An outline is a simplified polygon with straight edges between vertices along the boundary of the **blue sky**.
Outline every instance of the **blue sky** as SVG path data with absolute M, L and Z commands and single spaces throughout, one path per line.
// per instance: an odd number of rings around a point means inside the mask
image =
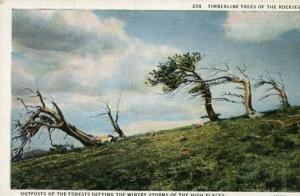
M 248 73 L 254 77 L 263 74 L 264 70 L 268 70 L 275 75 L 280 71 L 285 81 L 288 95 L 292 105 L 300 105 L 299 75 L 300 71 L 300 17 L 300 13 L 250 12 L 178 11 L 155 11 L 67 10 L 13 10 L 13 24 L 12 83 L 13 99 L 12 118 L 23 118 L 21 104 L 15 101 L 16 96 L 27 97 L 22 90 L 27 87 L 34 89 L 38 88 L 44 95 L 53 97 L 63 110 L 67 119 L 78 127 L 90 133 L 97 135 L 111 132 L 110 124 L 104 117 L 98 118 L 90 117 L 101 112 L 101 105 L 98 98 L 109 99 L 113 108 L 121 93 L 122 99 L 120 107 L 121 113 L 120 125 L 128 135 L 202 122 L 199 117 L 206 114 L 200 99 L 189 99 L 188 95 L 184 90 L 172 98 L 162 95 L 160 87 L 152 88 L 145 86 L 144 82 L 148 72 L 169 56 L 177 53 L 192 52 L 196 51 L 205 55 L 205 59 L 198 65 L 205 67 L 216 65 L 222 66 L 226 62 L 233 66 L 246 65 Z M 223 117 L 237 116 L 243 113 L 242 104 L 214 103 L 215 110 L 221 113 Z M 259 97 L 264 93 L 264 89 L 254 91 L 254 107 L 259 111 L 277 108 L 279 101 L 275 98 L 271 98 L 266 101 L 258 101 Z M 215 96 L 229 90 L 230 86 L 220 86 L 212 89 Z M 36 140 L 34 146 L 46 148 L 49 144 L 46 138 L 44 143 Z M 57 131 L 56 138 L 61 138 L 62 134 Z M 29 102 L 36 102 L 31 99 L 25 99 Z M 59 139 L 56 142 L 66 142 Z

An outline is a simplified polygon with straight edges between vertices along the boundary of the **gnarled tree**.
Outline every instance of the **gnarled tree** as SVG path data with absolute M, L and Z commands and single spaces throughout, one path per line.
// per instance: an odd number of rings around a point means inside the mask
M 147 78 L 147 82 L 152 86 L 156 86 L 162 84 L 164 92 L 169 93 L 173 93 L 182 88 L 187 86 L 191 86 L 189 93 L 195 96 L 201 96 L 205 102 L 205 106 L 208 117 L 211 121 L 215 121 L 219 119 L 212 106 L 212 97 L 209 82 L 206 82 L 203 78 L 200 73 L 196 72 L 196 65 L 204 58 L 201 54 L 197 52 L 193 53 L 188 53 L 181 55 L 177 54 L 171 57 L 168 57 L 167 61 L 163 63 L 159 63 L 156 70 L 155 69 L 150 73 L 150 77 Z
M 250 78 L 246 72 L 246 67 L 244 66 L 239 66 L 235 67 L 237 72 L 237 73 L 234 74 L 227 64 L 226 62 L 225 65 L 225 69 L 215 68 L 217 67 L 209 68 L 204 68 L 207 69 L 212 70 L 211 78 L 212 76 L 212 85 L 215 81 L 219 83 L 229 83 L 227 82 L 238 84 L 239 86 L 235 88 L 242 91 L 242 93 L 236 94 L 237 93 L 228 92 L 224 94 L 222 98 L 215 98 L 215 99 L 227 101 L 234 103 L 238 101 L 235 101 L 230 98 L 235 98 L 239 99 L 244 106 L 245 110 L 245 111 L 248 116 L 255 113 L 255 111 L 252 105 L 252 94 L 251 83 Z
M 39 100 L 39 104 L 35 105 L 29 105 L 25 103 L 24 99 L 20 98 L 17 98 L 22 104 L 25 107 L 27 116 L 27 121 L 26 119 L 24 123 L 17 119 L 14 127 L 12 141 L 20 140 L 20 144 L 15 148 L 13 150 L 14 157 L 13 158 L 17 159 L 21 158 L 24 150 L 24 147 L 28 144 L 30 144 L 31 140 L 38 132 L 43 131 L 47 131 L 52 144 L 51 134 L 52 134 L 54 130 L 59 130 L 76 139 L 81 142 L 85 146 L 95 146 L 101 143 L 95 136 L 88 134 L 81 130 L 77 128 L 66 120 L 60 108 L 57 103 L 52 100 L 46 99 L 42 95 L 39 91 L 34 91 L 30 89 L 26 89 L 34 96 L 30 96 Z
M 273 96 L 278 96 L 280 100 L 282 108 L 283 107 L 290 107 L 290 104 L 289 104 L 287 95 L 285 91 L 285 87 L 283 79 L 280 73 L 278 73 L 280 80 L 280 81 L 271 76 L 272 75 L 268 72 L 266 72 L 266 75 L 260 77 L 257 81 L 255 85 L 256 88 L 261 87 L 265 85 L 269 85 L 271 87 L 267 89 L 266 90 L 267 94 L 265 96 L 261 97 L 261 100 Z
M 98 116 L 106 115 L 108 117 L 111 124 L 114 130 L 114 132 L 118 134 L 120 138 L 125 137 L 125 135 L 123 131 L 120 127 L 118 123 L 119 117 L 119 113 L 120 113 L 119 109 L 120 99 L 121 101 L 121 96 L 120 96 L 116 106 L 115 115 L 113 115 L 113 113 L 109 104 L 109 102 L 110 101 L 106 100 L 107 101 L 101 100 L 102 104 L 103 102 L 102 109 L 105 111 L 97 115 Z

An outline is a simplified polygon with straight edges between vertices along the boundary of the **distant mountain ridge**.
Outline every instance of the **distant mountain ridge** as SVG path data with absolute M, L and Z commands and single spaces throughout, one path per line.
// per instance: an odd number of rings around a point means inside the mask
M 43 150 L 39 149 L 36 149 L 23 153 L 22 159 L 27 159 L 40 157 L 45 155 L 48 154 L 48 151 Z

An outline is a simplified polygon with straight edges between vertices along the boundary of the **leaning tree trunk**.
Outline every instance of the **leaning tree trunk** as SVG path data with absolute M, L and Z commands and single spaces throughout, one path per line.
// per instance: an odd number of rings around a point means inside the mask
M 245 107 L 246 113 L 248 116 L 255 113 L 256 112 L 253 107 L 252 104 L 252 97 L 251 86 L 250 81 L 246 80 L 243 80 L 242 83 L 244 91 L 244 98 L 243 103 Z
M 282 107 L 287 108 L 285 107 L 290 107 L 290 105 L 288 101 L 287 94 L 285 92 L 284 87 L 281 88 L 277 85 L 279 84 L 273 83 L 272 84 L 274 89 L 278 92 L 278 96 L 280 97 L 280 102 L 281 100 Z
M 19 119 L 15 125 L 15 133 L 12 134 L 16 135 L 11 139 L 14 140 L 20 139 L 21 143 L 18 147 L 13 150 L 18 157 L 22 156 L 25 145 L 31 142 L 32 137 L 34 137 L 38 132 L 43 131 L 48 131 L 51 142 L 52 143 L 51 135 L 53 131 L 57 129 L 62 131 L 68 135 L 74 138 L 80 142 L 85 146 L 95 146 L 101 143 L 101 139 L 100 141 L 96 136 L 90 135 L 79 129 L 74 126 L 66 121 L 64 116 L 61 110 L 57 104 L 53 101 L 51 101 L 52 107 L 47 107 L 47 106 L 40 92 L 38 91 L 35 92 L 29 89 L 39 100 L 41 105 L 36 105 L 34 106 L 30 105 L 26 105 L 23 99 L 17 98 L 22 103 L 26 110 L 28 115 L 28 119 L 22 124 Z
M 208 117 L 210 120 L 211 121 L 215 121 L 219 120 L 219 118 L 217 114 L 215 112 L 212 106 L 212 98 L 210 90 L 211 89 L 207 86 L 209 85 L 203 85 L 204 87 L 203 92 L 203 96 L 205 100 L 205 106 L 207 113 Z
M 211 122 L 212 121 L 218 121 L 219 119 L 218 115 L 215 112 L 212 106 L 212 97 L 210 89 L 210 85 L 205 81 L 202 78 L 202 77 L 193 70 L 194 71 L 190 71 L 193 75 L 196 80 L 200 85 L 200 89 L 201 95 L 204 99 L 205 103 L 205 107 L 207 114 L 207 115 Z
M 208 80 L 205 80 L 206 84 L 211 84 L 215 85 L 229 83 L 229 82 L 237 84 L 243 86 L 237 88 L 243 90 L 243 95 L 232 93 L 224 94 L 226 95 L 242 99 L 242 102 L 245 108 L 246 114 L 249 116 L 255 113 L 255 111 L 252 105 L 252 96 L 250 80 L 249 76 L 245 73 L 246 69 L 245 68 L 243 69 L 237 66 L 237 70 L 245 77 L 240 77 L 236 75 L 229 73 L 229 68 L 226 63 L 226 69 L 210 68 L 208 69 L 211 69 L 215 71 L 214 75 L 216 75 L 222 72 L 228 73 L 225 75 Z M 235 101 L 230 100 L 226 98 L 219 98 L 219 100 L 223 100 L 235 103 Z M 207 94 L 209 95 L 205 97 L 207 97 L 211 99 L 210 93 Z M 208 98 L 209 103 L 211 103 Z
M 107 113 L 109 117 L 111 123 L 113 127 L 115 132 L 120 136 L 118 137 L 125 137 L 125 135 L 123 131 L 119 126 L 117 122 L 118 119 L 113 119 L 111 112 Z
M 266 84 L 272 86 L 267 91 L 275 90 L 277 92 L 275 93 L 270 93 L 262 97 L 261 99 L 265 99 L 271 96 L 278 96 L 280 100 L 281 104 L 281 105 L 283 108 L 290 107 L 290 106 L 287 95 L 285 91 L 285 89 L 282 77 L 281 76 L 279 72 L 280 79 L 281 77 L 281 82 L 276 80 L 267 72 L 266 78 L 265 79 L 262 75 L 261 77 L 257 82 L 255 85 L 256 87 L 257 88 Z
M 283 108 L 284 107 L 290 107 L 290 104 L 289 104 L 287 96 L 285 92 L 283 90 L 281 100 Z
M 91 135 L 87 134 L 74 126 L 75 125 L 67 124 L 61 128 L 61 130 L 70 136 L 74 137 L 76 139 L 81 142 L 84 146 L 96 146 L 97 144 L 97 139 L 96 141 L 93 135 Z
M 241 85 L 243 87 L 238 87 L 239 90 L 240 88 L 243 92 L 243 94 L 242 95 L 238 94 L 230 94 L 232 93 L 227 94 L 227 95 L 239 98 L 241 101 L 245 109 L 246 115 L 250 116 L 256 112 L 252 105 L 252 97 L 251 84 L 249 80 L 247 79 L 243 79 L 234 76 L 229 78 L 228 81 Z M 230 101 L 233 102 L 235 101 Z M 227 102 L 227 99 L 226 100 Z
M 119 105 L 121 97 L 122 96 L 120 96 L 118 101 L 115 113 L 115 118 L 113 117 L 113 113 L 109 105 L 109 102 L 107 101 L 102 101 L 104 105 L 102 108 L 106 111 L 97 115 L 107 115 L 109 119 L 114 130 L 114 132 L 116 132 L 120 138 L 126 137 L 123 131 L 120 127 L 118 123 L 119 117 Z

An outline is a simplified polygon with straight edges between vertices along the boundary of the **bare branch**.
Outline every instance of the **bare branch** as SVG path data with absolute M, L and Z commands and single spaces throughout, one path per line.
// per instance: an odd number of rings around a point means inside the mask
M 41 94 L 37 89 L 36 93 L 39 98 L 41 103 L 43 107 L 46 107 L 45 103 Z
M 229 92 L 227 93 L 223 93 L 223 96 L 228 96 L 235 97 L 241 99 L 245 98 L 244 97 L 243 95 Z
M 119 112 L 119 105 L 121 100 L 121 96 L 120 94 L 115 110 L 115 114 L 113 115 L 112 111 L 109 104 L 109 100 L 107 100 L 101 99 L 102 104 L 101 108 L 105 111 L 96 115 L 99 116 L 101 116 L 106 115 L 108 118 L 111 124 L 114 129 L 113 131 L 117 133 L 119 136 L 120 137 L 125 137 L 125 135 L 123 131 L 119 126 L 118 123 L 120 110 Z
M 237 66 L 237 70 L 246 78 L 249 79 L 249 77 L 246 73 L 246 67 L 244 64 L 243 67 L 239 66 Z
M 284 85 L 283 78 L 279 72 L 278 75 L 280 79 L 280 81 L 278 81 L 274 78 L 273 78 L 271 74 L 266 70 L 265 72 L 266 72 L 265 76 L 260 76 L 256 81 L 255 87 L 257 88 L 262 86 L 267 85 L 271 86 L 270 88 L 266 89 L 266 92 L 272 91 L 273 90 L 278 93 L 273 93 L 266 95 L 261 98 L 261 100 L 274 95 L 278 96 L 283 107 L 289 107 L 290 105 L 286 94 Z
M 117 123 L 119 118 L 119 114 L 120 110 L 119 112 L 119 106 L 121 99 L 121 93 L 119 96 L 119 100 L 118 98 L 115 114 L 115 122 Z
M 278 96 L 278 94 L 269 94 L 267 95 L 266 95 L 260 98 L 260 100 L 266 99 L 267 98 L 271 96 Z
M 25 104 L 24 100 L 18 97 L 17 96 L 16 100 L 20 101 L 25 108 L 27 112 L 30 112 L 28 108 L 36 108 L 36 106 L 33 106 Z
M 234 103 L 241 103 L 238 101 L 232 100 L 225 97 L 220 97 L 222 98 L 212 98 L 213 100 L 218 101 L 224 101 Z
M 32 94 L 36 94 L 35 93 L 32 89 L 28 88 L 25 88 L 24 91 L 27 90 L 31 92 Z
M 234 93 L 228 92 L 230 93 L 226 93 L 222 96 L 228 96 L 235 97 L 239 99 L 240 99 L 244 106 L 247 114 L 249 115 L 255 112 L 255 111 L 252 106 L 252 98 L 251 87 L 250 78 L 246 73 L 246 66 L 244 65 L 235 67 L 240 74 L 242 76 L 240 76 L 236 74 L 231 74 L 229 64 L 225 63 L 226 68 L 225 69 L 215 68 L 217 67 L 210 68 L 210 69 L 215 71 L 213 76 L 215 76 L 221 73 L 224 75 L 207 80 L 203 81 L 205 82 L 211 86 L 214 85 L 229 83 L 229 82 L 237 84 L 242 87 L 236 87 L 237 89 L 242 90 L 243 90 L 243 95 L 239 95 Z M 219 99 L 226 101 L 233 102 L 233 101 L 225 97 L 224 99 Z
M 18 158 L 22 157 L 22 153 L 24 152 L 24 147 L 26 146 L 30 147 L 31 138 L 35 136 L 39 131 L 41 136 L 41 130 L 48 130 L 49 137 L 51 144 L 53 143 L 51 135 L 54 130 L 58 129 L 73 137 L 78 140 L 84 145 L 88 146 L 92 146 L 97 145 L 97 141 L 95 141 L 94 137 L 89 135 L 70 124 L 65 120 L 62 112 L 58 105 L 53 101 L 51 101 L 53 109 L 47 107 L 44 101 L 44 97 L 42 95 L 39 91 L 34 92 L 34 91 L 30 89 L 25 89 L 34 94 L 39 98 L 41 105 L 33 106 L 29 107 L 33 109 L 28 113 L 27 119 L 24 123 L 19 120 L 15 120 L 13 135 L 12 139 L 13 141 L 20 140 L 20 145 L 16 148 L 14 148 L 14 158 Z M 28 110 L 28 106 L 23 99 L 19 98 L 19 99 L 26 110 Z
M 48 128 L 49 139 L 52 147 L 53 145 L 53 143 L 52 136 L 51 136 L 53 131 L 50 130 L 52 129 Z

